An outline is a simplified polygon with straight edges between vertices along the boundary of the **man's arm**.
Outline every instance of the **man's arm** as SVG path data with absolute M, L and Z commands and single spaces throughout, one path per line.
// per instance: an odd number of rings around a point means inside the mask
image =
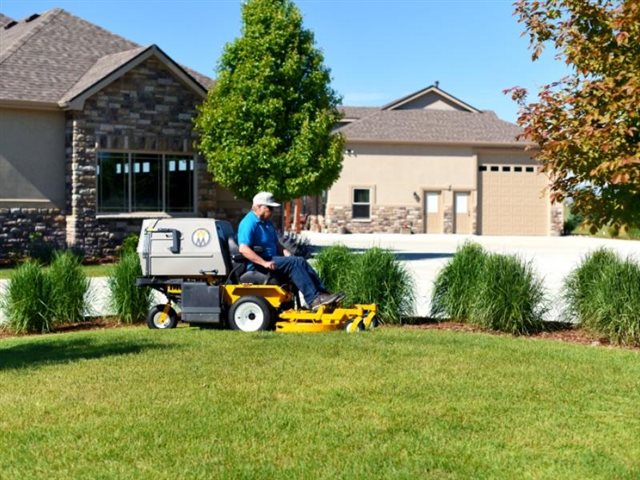
M 241 244 L 239 247 L 239 252 L 248 260 L 253 263 L 261 266 L 267 269 L 271 270 L 275 270 L 276 266 L 275 262 L 271 261 L 266 261 L 256 253 L 254 251 L 252 248 L 245 244 Z

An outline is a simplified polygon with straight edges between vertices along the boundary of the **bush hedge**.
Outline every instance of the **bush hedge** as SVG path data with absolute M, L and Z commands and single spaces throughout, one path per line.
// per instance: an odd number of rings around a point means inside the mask
M 40 263 L 33 260 L 28 260 L 16 268 L 11 277 L 1 302 L 3 310 L 8 320 L 7 328 L 16 333 L 42 333 L 51 331 L 53 322 L 49 307 L 51 299 L 50 283 Z
M 548 304 L 545 298 L 545 291 L 541 280 L 537 278 L 530 263 L 524 261 L 513 255 L 489 254 L 486 259 L 477 287 L 472 305 L 470 318 L 471 322 L 490 329 L 517 335 L 530 334 L 541 330 L 543 317 L 548 310 Z
M 2 301 L 2 305 L 8 319 L 8 328 L 17 333 L 31 333 L 52 331 L 57 325 L 82 321 L 86 308 L 86 296 L 89 289 L 89 281 L 82 270 L 79 258 L 67 251 L 55 251 L 50 267 L 44 268 L 40 262 L 29 260 L 17 267 L 10 279 L 6 293 Z
M 439 273 L 435 280 L 431 303 L 431 316 L 435 318 L 448 318 L 463 321 L 469 319 L 479 282 L 483 272 L 487 254 L 481 246 L 474 242 L 468 241 L 458 248 L 454 256 Z
M 468 242 L 457 250 L 454 256 L 436 277 L 431 301 L 431 315 L 438 319 L 452 319 L 477 325 L 482 327 L 514 334 L 525 334 L 532 333 L 541 329 L 543 316 L 549 310 L 542 281 L 537 278 L 530 264 L 512 255 L 493 254 L 487 253 L 478 243 Z
M 604 336 L 614 343 L 629 345 L 640 345 L 640 265 L 630 258 L 622 259 L 610 250 L 600 249 L 587 255 L 565 280 L 564 296 L 567 307 L 567 316 L 578 322 L 587 329 Z
M 410 274 L 389 250 L 378 248 L 372 248 L 361 254 L 353 252 L 343 245 L 336 245 L 322 249 L 316 258 L 315 263 L 316 268 L 326 287 L 331 291 L 343 291 L 347 295 L 343 303 L 348 304 L 360 303 L 364 304 L 375 303 L 378 307 L 377 317 L 380 321 L 390 323 L 400 323 L 403 317 L 413 315 L 415 300 L 415 289 L 413 280 Z
M 135 251 L 130 251 L 124 250 L 118 262 L 114 266 L 108 281 L 111 297 L 111 306 L 121 321 L 125 323 L 137 323 L 145 321 L 151 302 L 151 290 L 148 288 L 140 288 L 135 285 L 136 278 L 141 276 L 142 272 L 138 256 Z
M 52 264 L 46 272 L 46 276 L 50 286 L 50 294 L 49 307 L 53 320 L 57 324 L 75 323 L 83 320 L 87 305 L 87 295 L 91 283 L 82 269 L 80 258 L 67 251 L 58 251 L 54 253 Z

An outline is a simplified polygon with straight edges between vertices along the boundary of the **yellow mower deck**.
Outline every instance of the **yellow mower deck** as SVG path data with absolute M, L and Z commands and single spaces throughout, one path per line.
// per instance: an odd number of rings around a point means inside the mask
M 338 307 L 334 308 L 322 306 L 315 312 L 307 310 L 288 310 L 280 314 L 281 321 L 276 323 L 276 331 L 289 332 L 323 332 L 336 330 L 344 328 L 349 332 L 354 332 L 361 330 L 372 328 L 377 308 L 375 304 L 362 305 L 358 304 L 348 308 Z

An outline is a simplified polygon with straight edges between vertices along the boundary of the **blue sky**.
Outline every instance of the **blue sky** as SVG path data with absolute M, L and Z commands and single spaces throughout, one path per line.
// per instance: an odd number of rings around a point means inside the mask
M 513 86 L 522 86 L 535 93 L 540 85 L 557 80 L 567 73 L 564 63 L 554 60 L 552 51 L 547 51 L 539 61 L 531 62 L 527 37 L 521 37 L 522 27 L 512 15 L 513 8 L 511 0 L 297 0 L 296 4 L 302 12 L 305 26 L 314 32 L 317 46 L 324 52 L 326 65 L 331 69 L 334 89 L 342 96 L 344 105 L 361 106 L 379 106 L 439 81 L 442 89 L 479 109 L 493 110 L 503 119 L 515 122 L 518 107 L 501 90 Z M 61 8 L 141 45 L 157 44 L 176 61 L 214 78 L 215 67 L 225 44 L 238 36 L 241 28 L 240 0 L 0 0 L 0 12 L 16 20 L 57 7 Z

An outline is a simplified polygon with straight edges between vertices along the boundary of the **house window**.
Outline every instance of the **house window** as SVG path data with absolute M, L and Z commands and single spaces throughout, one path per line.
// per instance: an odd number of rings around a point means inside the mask
M 366 188 L 354 188 L 353 191 L 352 214 L 352 219 L 370 219 L 370 205 L 371 207 L 370 198 L 370 189 Z
M 97 154 L 97 179 L 98 213 L 162 212 L 194 212 L 194 156 L 161 154 L 114 152 L 103 152 Z

